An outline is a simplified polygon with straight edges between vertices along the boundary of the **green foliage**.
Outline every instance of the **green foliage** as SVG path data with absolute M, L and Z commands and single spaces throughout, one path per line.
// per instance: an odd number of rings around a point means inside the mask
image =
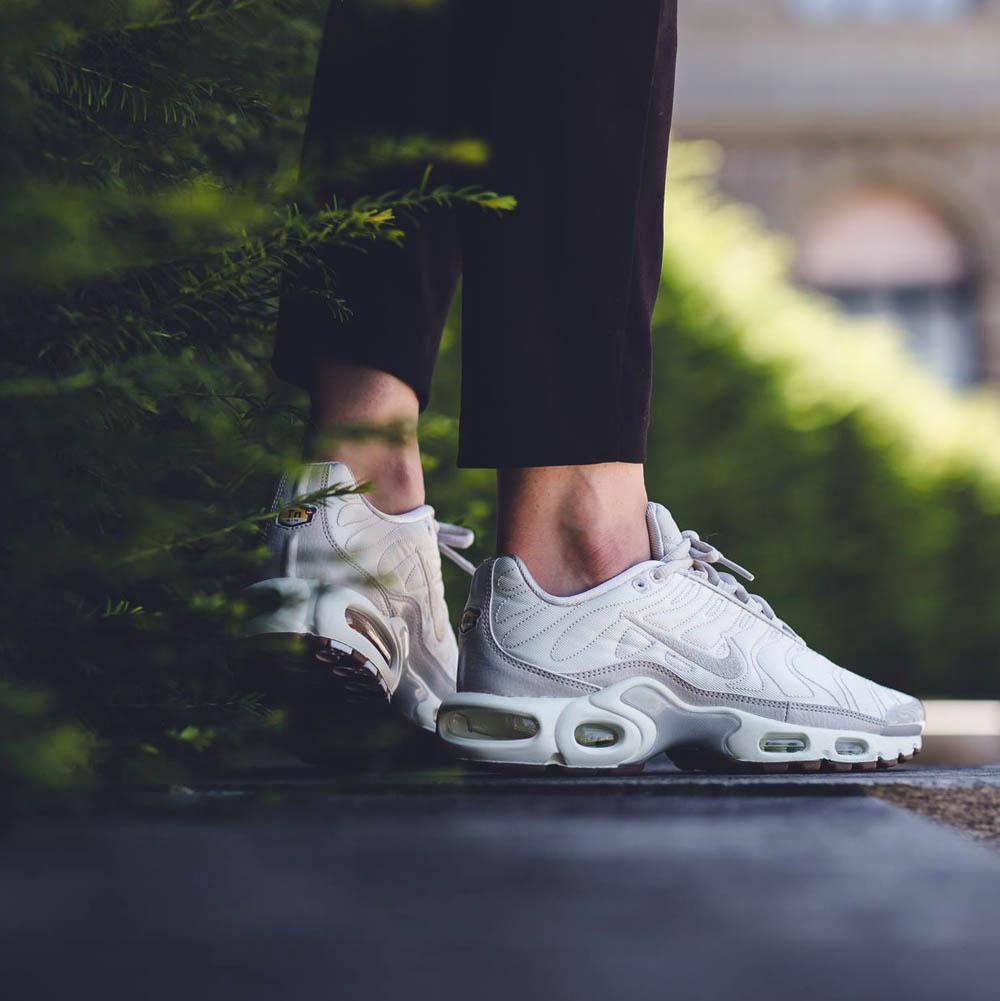
M 254 743 L 274 741 L 282 720 L 231 675 L 226 657 L 239 607 L 232 599 L 257 565 L 260 511 L 278 472 L 298 460 L 303 424 L 302 394 L 274 383 L 268 369 L 279 282 L 306 266 L 326 280 L 318 293 L 334 322 L 349 310 L 349 296 L 316 252 L 333 244 L 362 250 L 375 241 L 401 242 L 406 222 L 433 208 L 464 202 L 493 212 L 511 208 L 511 200 L 485 189 L 432 184 L 429 161 L 483 162 L 487 151 L 476 142 L 434 143 L 420 137 L 372 137 L 341 170 L 355 192 L 390 162 L 413 178 L 410 187 L 340 202 L 296 186 L 297 163 L 323 9 L 322 0 L 31 0 L 0 5 L 0 189 L 7 210 L 0 221 L 0 436 L 10 469 L 5 491 L 7 532 L 0 583 L 0 658 L 7 683 L 0 691 L 4 749 L 0 770 L 34 788 L 92 768 L 133 781 L 171 782 Z
M 747 209 L 721 200 L 711 189 L 711 150 L 681 145 L 672 156 L 668 197 L 664 281 L 654 325 L 656 368 L 648 482 L 651 495 L 663 498 L 684 525 L 692 525 L 757 575 L 760 591 L 809 642 L 835 660 L 882 681 L 925 696 L 996 697 L 1000 640 L 1000 581 L 994 571 L 1000 554 L 1000 402 L 990 390 L 958 394 L 932 376 L 905 352 L 900 334 L 889 323 L 845 318 L 821 297 L 797 289 L 785 278 L 791 247 L 766 232 Z
M 0 817 L 13 805 L 38 805 L 46 802 L 49 797 L 86 786 L 90 773 L 91 760 L 96 741 L 82 726 L 65 720 L 55 711 L 50 698 L 44 694 L 0 680 L 0 731 L 3 735 L 0 745 L 0 788 L 8 789 L 8 796 L 0 804 Z

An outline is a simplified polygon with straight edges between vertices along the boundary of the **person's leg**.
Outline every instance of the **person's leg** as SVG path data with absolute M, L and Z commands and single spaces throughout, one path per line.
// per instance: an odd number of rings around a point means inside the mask
M 521 555 L 541 585 L 562 594 L 583 590 L 649 556 L 642 472 L 650 390 L 650 319 L 661 272 L 663 195 L 676 47 L 675 0 L 557 0 L 539 5 L 528 0 L 513 0 L 476 57 L 490 60 L 489 131 L 496 153 L 491 183 L 518 196 L 518 210 L 499 221 L 470 217 L 464 221 L 463 390 L 459 465 L 499 467 L 498 533 L 500 550 Z
M 498 501 L 497 552 L 518 554 L 532 571 L 536 581 L 552 595 L 570 595 L 592 587 L 618 574 L 622 569 L 649 558 L 650 548 L 645 516 L 647 503 L 642 464 L 620 462 L 504 469 L 498 470 Z
M 404 245 L 367 244 L 362 252 L 332 249 L 322 266 L 287 283 L 282 295 L 274 366 L 277 373 L 309 389 L 313 406 L 304 465 L 279 480 L 266 526 L 267 559 L 258 581 L 244 592 L 244 606 L 253 613 L 241 629 L 255 680 L 247 682 L 257 691 L 276 690 L 279 703 L 289 708 L 289 745 L 308 751 L 310 741 L 293 733 L 303 718 L 352 757 L 359 750 L 375 751 L 373 735 L 383 744 L 388 733 L 380 712 L 388 707 L 431 731 L 442 699 L 455 691 L 458 649 L 444 596 L 440 556 L 471 545 L 473 533 L 438 521 L 425 499 L 414 427 L 419 410 L 426 405 L 438 345 L 462 260 L 454 214 L 441 207 L 412 220 L 396 217 L 407 229 Z M 372 138 L 453 137 L 459 134 L 450 96 L 450 6 L 334 0 L 323 42 L 302 169 L 317 202 L 410 189 L 420 184 L 425 164 L 418 162 L 363 176 L 343 169 Z M 311 498 L 353 479 L 375 481 L 372 495 L 338 491 L 316 503 Z M 325 302 L 332 268 L 334 293 L 345 301 L 349 314 L 340 321 Z M 437 183 L 462 183 L 444 163 L 434 171 Z M 363 427 L 377 433 L 358 438 Z
M 378 509 L 391 515 L 412 510 L 426 502 L 416 428 L 419 411 L 418 397 L 410 385 L 388 372 L 376 368 L 335 361 L 321 361 L 317 365 L 311 385 L 312 399 L 310 433 L 306 448 L 306 461 L 341 461 L 349 467 L 358 481 L 369 481 L 374 485 L 368 497 Z
M 376 243 L 357 249 L 333 248 L 325 252 L 325 266 L 301 273 L 282 290 L 274 364 L 277 374 L 308 389 L 312 404 L 306 459 L 344 461 L 358 479 L 374 481 L 371 502 L 388 514 L 410 510 L 424 502 L 422 474 L 415 434 L 418 411 L 426 406 L 441 333 L 460 271 L 461 255 L 454 218 L 448 209 L 436 208 L 412 221 L 397 219 L 407 230 L 403 246 Z M 351 1 L 332 5 L 320 54 L 303 155 L 303 180 L 316 202 L 417 186 L 423 164 L 382 167 L 360 179 L 344 166 L 368 140 L 451 133 L 454 129 L 449 92 L 449 9 L 414 9 L 382 7 Z M 335 277 L 334 294 L 346 303 L 345 315 L 337 317 L 325 298 L 329 272 Z

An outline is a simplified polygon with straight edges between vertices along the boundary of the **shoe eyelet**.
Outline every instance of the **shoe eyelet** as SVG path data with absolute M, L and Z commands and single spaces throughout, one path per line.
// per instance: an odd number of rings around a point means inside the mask
M 643 590 L 647 587 L 647 582 L 644 577 L 639 577 L 633 580 L 633 587 L 638 590 Z

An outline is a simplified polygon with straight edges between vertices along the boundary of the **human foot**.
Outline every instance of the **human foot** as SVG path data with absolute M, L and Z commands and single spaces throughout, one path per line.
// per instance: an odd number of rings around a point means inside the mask
M 716 572 L 715 564 L 749 575 L 692 532 L 680 532 L 666 508 L 650 503 L 646 516 L 652 560 L 641 562 L 589 591 L 564 598 L 542 591 L 518 557 L 498 556 L 477 570 L 462 621 L 458 692 L 445 700 L 438 715 L 438 734 L 464 758 L 521 766 L 635 770 L 664 749 L 681 767 L 752 767 L 768 771 L 871 768 L 896 764 L 920 750 L 924 716 L 921 702 L 842 669 L 809 648 L 762 599 L 747 593 L 731 574 Z

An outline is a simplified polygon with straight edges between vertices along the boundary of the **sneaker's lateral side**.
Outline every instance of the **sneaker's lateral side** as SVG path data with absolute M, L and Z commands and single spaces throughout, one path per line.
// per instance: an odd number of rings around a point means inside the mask
M 572 597 L 555 597 L 541 589 L 519 558 L 504 555 L 487 561 L 476 571 L 461 625 L 458 691 L 444 701 L 438 719 L 438 734 L 463 758 L 512 766 L 634 771 L 663 750 L 681 767 L 716 767 L 772 771 L 873 769 L 907 760 L 920 749 L 924 715 L 920 701 L 847 671 L 812 650 L 757 596 L 749 594 L 731 574 L 717 572 L 715 564 L 751 576 L 691 531 L 680 532 L 666 508 L 651 503 L 647 511 L 652 557 L 597 587 Z
M 451 547 L 465 548 L 474 541 L 470 530 L 436 522 L 433 508 L 424 505 L 406 513 L 391 515 L 378 510 L 363 493 L 324 493 L 357 486 L 353 474 L 343 462 L 307 463 L 296 475 L 281 478 L 273 504 L 274 517 L 266 524 L 266 542 L 271 554 L 262 579 L 242 592 L 249 611 L 242 628 L 243 659 L 275 678 L 291 679 L 303 691 L 352 703 L 387 703 L 425 729 L 433 730 L 441 699 L 455 690 L 457 646 L 445 603 L 440 560 L 441 552 L 472 569 Z

